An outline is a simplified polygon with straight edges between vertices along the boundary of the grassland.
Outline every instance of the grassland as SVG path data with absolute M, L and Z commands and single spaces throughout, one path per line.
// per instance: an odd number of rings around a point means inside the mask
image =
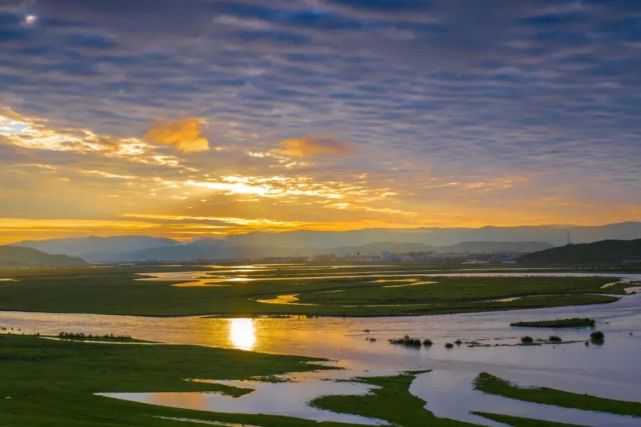
M 412 427 L 432 426 L 437 427 L 448 427 L 469 426 L 470 424 L 453 420 L 438 418 L 424 408 L 425 402 L 419 398 L 410 394 L 408 390 L 413 380 L 418 372 L 411 372 L 391 377 L 371 377 L 354 379 L 361 382 L 377 386 L 370 394 L 362 396 L 325 396 L 312 401 L 312 405 L 325 409 L 329 409 L 338 412 L 355 414 L 388 420 L 394 425 Z
M 270 426 L 311 426 L 317 423 L 283 417 L 205 413 L 194 411 L 173 409 L 127 402 L 94 395 L 98 392 L 193 391 L 220 391 L 233 395 L 244 394 L 246 390 L 211 384 L 184 381 L 184 378 L 209 378 L 244 379 L 254 376 L 267 376 L 293 371 L 307 371 L 320 368 L 308 363 L 316 360 L 300 357 L 273 355 L 191 346 L 155 345 L 118 345 L 49 340 L 32 336 L 0 335 L 0 426 L 88 427 L 125 426 L 184 426 L 193 424 L 159 419 L 158 416 L 191 418 Z
M 112 427 L 116 426 L 157 427 L 199 426 L 204 424 L 172 420 L 166 418 L 183 418 L 201 421 L 212 421 L 257 426 L 287 426 L 316 427 L 349 426 L 348 424 L 312 421 L 278 416 L 216 413 L 168 408 L 125 401 L 94 395 L 98 392 L 203 391 L 219 391 L 235 396 L 246 394 L 248 390 L 207 383 L 185 381 L 184 378 L 245 379 L 255 376 L 267 376 L 293 371 L 306 371 L 322 368 L 312 363 L 318 359 L 264 354 L 190 346 L 122 344 L 118 345 L 49 340 L 34 336 L 0 335 L 0 426 L 39 427 Z M 379 387 L 372 394 L 361 396 L 336 396 L 320 398 L 313 404 L 324 409 L 382 419 L 399 426 L 457 426 L 465 424 L 436 417 L 424 408 L 424 402 L 408 392 L 415 374 L 405 374 L 395 377 L 356 379 Z
M 594 319 L 588 318 L 569 318 L 567 319 L 539 320 L 540 321 L 522 321 L 511 323 L 510 326 L 521 327 L 528 327 L 551 328 L 571 328 L 590 327 L 594 327 L 596 323 Z
M 146 266 L 37 271 L 18 270 L 1 273 L 0 277 L 10 277 L 16 280 L 0 283 L 0 310 L 167 316 L 194 315 L 284 315 L 289 314 L 347 316 L 404 315 L 470 312 L 613 302 L 618 298 L 612 294 L 624 294 L 621 285 L 609 286 L 606 296 L 600 287 L 613 279 L 600 277 L 450 277 L 425 278 L 419 275 L 425 271 L 415 267 L 389 267 L 382 279 L 378 277 L 379 271 L 364 266 L 346 271 L 313 266 L 234 272 L 201 268 L 208 279 L 202 281 L 206 286 L 182 287 L 176 285 L 186 281 L 139 280 L 141 273 L 184 270 L 188 267 Z M 263 301 L 277 302 L 281 296 L 289 296 L 281 303 L 267 303 Z
M 511 426 L 526 427 L 582 427 L 574 424 L 561 423 L 543 420 L 533 419 L 492 413 L 482 412 L 472 412 L 476 415 Z
M 520 400 L 564 407 L 612 413 L 623 415 L 630 415 L 641 417 L 641 402 L 624 401 L 602 398 L 585 394 L 574 393 L 545 387 L 520 387 L 502 379 L 487 373 L 482 373 L 475 379 L 475 387 L 483 392 Z
M 0 425 L 27 427 L 113 427 L 117 426 L 156 427 L 201 426 L 204 421 L 256 426 L 347 427 L 351 424 L 324 422 L 268 415 L 233 414 L 187 410 L 131 402 L 100 396 L 95 393 L 136 392 L 221 392 L 233 396 L 242 396 L 252 390 L 205 382 L 185 381 L 185 378 L 242 379 L 327 368 L 314 363 L 321 360 L 301 357 L 265 354 L 194 346 L 123 344 L 49 340 L 44 337 L 0 334 Z M 368 395 L 323 396 L 310 403 L 322 409 L 385 420 L 391 425 L 410 427 L 426 426 L 449 427 L 472 425 L 459 421 L 439 418 L 425 409 L 425 402 L 408 391 L 417 371 L 394 376 L 359 378 L 353 380 L 375 386 Z M 483 416 L 517 426 L 563 426 L 558 424 L 497 414 L 481 414 Z M 505 387 L 501 380 L 484 373 L 483 378 L 492 393 L 497 381 L 500 387 Z M 589 401 L 591 409 L 595 402 Z

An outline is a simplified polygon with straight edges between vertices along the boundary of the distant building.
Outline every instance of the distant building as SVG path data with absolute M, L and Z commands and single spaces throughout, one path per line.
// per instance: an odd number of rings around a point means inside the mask
M 330 254 L 322 254 L 316 255 L 311 258 L 311 261 L 315 263 L 329 263 L 336 262 L 337 260 L 337 256 L 332 253 Z
M 465 261 L 464 260 L 462 264 L 467 265 L 480 265 L 489 264 L 490 262 L 489 260 L 481 259 L 469 259 Z

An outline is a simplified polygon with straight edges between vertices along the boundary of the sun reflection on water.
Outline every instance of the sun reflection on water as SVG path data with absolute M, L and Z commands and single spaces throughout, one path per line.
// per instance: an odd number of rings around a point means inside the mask
M 256 334 L 253 319 L 243 318 L 239 318 L 235 319 L 229 319 L 229 340 L 235 348 L 249 351 L 253 349 L 256 342 Z

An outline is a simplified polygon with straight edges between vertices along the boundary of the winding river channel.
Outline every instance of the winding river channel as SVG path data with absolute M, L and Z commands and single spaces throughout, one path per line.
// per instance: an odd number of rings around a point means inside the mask
M 636 293 L 610 304 L 467 314 L 401 317 L 349 318 L 318 318 L 296 317 L 282 318 L 150 317 L 10 312 L 0 312 L 0 327 L 27 332 L 54 334 L 64 331 L 104 334 L 130 335 L 140 339 L 179 344 L 193 344 L 274 353 L 293 354 L 326 358 L 344 369 L 306 374 L 292 374 L 287 382 L 236 381 L 223 383 L 254 388 L 254 392 L 235 399 L 216 393 L 118 393 L 112 397 L 170 406 L 222 412 L 241 412 L 286 415 L 318 420 L 341 421 L 376 425 L 380 420 L 335 413 L 310 407 L 307 402 L 318 396 L 329 394 L 363 394 L 370 388 L 362 383 L 326 381 L 372 375 L 391 375 L 406 370 L 432 370 L 418 376 L 411 387 L 411 392 L 427 402 L 426 407 L 437 416 L 467 421 L 483 425 L 502 425 L 474 415 L 471 411 L 482 411 L 592 426 L 640 426 L 641 419 L 637 418 L 523 402 L 483 393 L 474 389 L 473 380 L 481 372 L 488 372 L 524 386 L 535 385 L 623 400 L 641 400 L 641 294 Z M 584 329 L 567 329 L 513 328 L 509 323 L 521 320 L 566 318 L 567 317 L 593 317 L 606 336 L 605 345 L 583 345 L 591 331 Z M 387 340 L 407 334 L 419 338 L 430 338 L 435 344 L 430 348 L 413 349 L 389 344 Z M 516 346 L 522 334 L 545 339 L 552 333 L 574 343 L 534 346 Z M 641 274 L 608 274 L 629 280 L 641 281 Z M 443 344 L 461 339 L 462 345 L 447 350 Z M 487 345 L 467 346 L 472 341 Z

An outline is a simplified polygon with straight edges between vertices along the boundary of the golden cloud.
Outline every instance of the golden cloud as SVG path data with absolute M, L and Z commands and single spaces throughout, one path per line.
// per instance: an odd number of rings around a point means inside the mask
M 26 149 L 77 153 L 85 155 L 98 155 L 110 158 L 124 159 L 129 161 L 151 165 L 162 165 L 172 167 L 179 167 L 181 163 L 179 158 L 170 155 L 160 154 L 155 147 L 137 138 L 118 138 L 107 135 L 97 134 L 89 129 L 79 128 L 51 128 L 45 119 L 21 115 L 8 108 L 0 108 L 0 142 Z
M 156 144 L 173 146 L 181 152 L 199 152 L 209 150 L 209 140 L 202 135 L 204 122 L 201 118 L 187 118 L 186 119 L 176 120 L 154 124 L 147 132 L 144 137 L 149 141 Z
M 340 155 L 347 154 L 353 151 L 352 145 L 346 142 L 337 140 L 331 137 L 321 136 L 305 136 L 301 137 L 287 139 L 280 142 L 281 148 L 278 153 L 291 157 L 310 157 L 322 155 Z

